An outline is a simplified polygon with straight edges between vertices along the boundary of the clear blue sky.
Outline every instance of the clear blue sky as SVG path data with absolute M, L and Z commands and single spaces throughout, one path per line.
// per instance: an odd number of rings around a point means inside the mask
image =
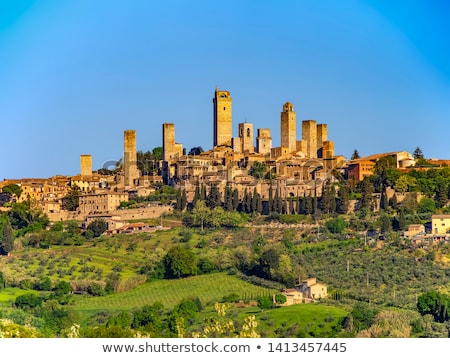
M 285 101 L 291 101 L 297 114 L 297 137 L 301 139 L 301 120 L 312 119 L 328 124 L 329 139 L 335 141 L 335 152 L 349 158 L 355 148 L 361 155 L 404 150 L 412 152 L 419 145 L 426 157 L 450 159 L 450 5 L 446 0 L 363 1 L 343 0 L 254 1 L 236 0 L 220 1 L 76 0 L 0 0 L 0 98 L 1 150 L 0 178 L 49 177 L 56 174 L 73 175 L 79 173 L 79 154 L 92 154 L 94 171 L 106 162 L 123 158 L 123 130 L 135 129 L 137 133 L 137 149 L 145 151 L 162 145 L 162 122 L 175 123 L 176 139 L 188 150 L 197 145 L 209 150 L 213 144 L 212 99 L 216 87 L 230 91 L 233 99 L 233 129 L 236 136 L 238 123 L 251 121 L 256 128 L 271 128 L 274 146 L 279 145 L 280 112 Z

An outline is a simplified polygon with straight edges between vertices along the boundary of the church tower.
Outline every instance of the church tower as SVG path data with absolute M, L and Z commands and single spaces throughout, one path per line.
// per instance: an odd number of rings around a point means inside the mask
M 283 110 L 281 113 L 281 147 L 288 148 L 289 153 L 295 152 L 297 148 L 296 137 L 296 114 L 293 106 L 290 102 L 286 102 L 283 106 Z
M 215 95 L 213 99 L 214 121 L 214 134 L 213 143 L 214 147 L 221 145 L 231 145 L 232 135 L 232 99 L 229 91 L 221 91 L 216 87 Z

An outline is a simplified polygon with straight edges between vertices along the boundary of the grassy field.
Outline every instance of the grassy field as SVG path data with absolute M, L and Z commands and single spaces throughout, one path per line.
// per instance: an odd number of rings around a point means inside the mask
M 257 320 L 260 322 L 260 331 L 263 336 L 270 337 L 334 337 L 341 329 L 340 321 L 349 313 L 343 309 L 322 304 L 300 304 L 274 309 L 269 313 L 259 313 L 255 308 Z

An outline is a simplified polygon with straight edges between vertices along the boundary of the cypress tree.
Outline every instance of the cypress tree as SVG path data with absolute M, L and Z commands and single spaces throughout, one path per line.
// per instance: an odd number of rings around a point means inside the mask
M 194 196 L 193 201 L 192 203 L 194 207 L 198 200 L 200 200 L 200 194 L 201 196 L 200 190 L 200 186 L 198 180 L 196 183 Z
M 251 212 L 258 212 L 258 194 L 256 188 L 256 186 L 253 191 L 253 194 L 251 200 Z
M 206 188 L 206 187 L 203 183 L 201 187 L 200 200 L 205 201 L 207 197 Z
M 399 225 L 399 229 L 403 231 L 406 230 L 406 218 L 403 210 L 401 210 L 399 214 L 398 225 Z
M 273 211 L 274 206 L 273 193 L 272 184 L 270 184 L 269 189 L 269 194 L 268 205 L 268 209 L 269 213 Z
M 2 236 L 1 247 L 1 251 L 5 254 L 7 254 L 13 250 L 14 246 L 14 239 L 11 224 L 9 219 L 8 217 L 3 227 Z
M 232 200 L 232 204 L 234 212 L 235 211 L 238 209 L 239 205 L 239 192 L 237 188 L 236 187 L 233 191 Z
M 257 197 L 257 205 L 256 209 L 257 213 L 262 214 L 263 210 L 263 207 L 261 195 L 258 192 Z
M 389 205 L 390 205 L 392 209 L 397 210 L 398 208 L 398 200 L 395 192 L 393 196 L 389 201 Z
M 225 191 L 225 196 L 224 200 L 225 204 L 225 209 L 228 211 L 232 211 L 233 209 L 233 194 L 230 186 L 228 185 L 227 184 Z
M 349 187 L 346 185 L 342 185 L 339 189 L 338 195 L 337 208 L 337 212 L 341 214 L 345 214 L 348 212 L 349 202 Z

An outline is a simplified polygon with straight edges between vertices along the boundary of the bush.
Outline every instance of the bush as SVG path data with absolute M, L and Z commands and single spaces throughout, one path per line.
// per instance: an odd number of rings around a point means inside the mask
M 345 221 L 342 217 L 336 217 L 338 218 L 331 219 L 325 223 L 328 230 L 332 233 L 336 234 L 340 234 L 341 233 L 346 229 L 347 225 Z

